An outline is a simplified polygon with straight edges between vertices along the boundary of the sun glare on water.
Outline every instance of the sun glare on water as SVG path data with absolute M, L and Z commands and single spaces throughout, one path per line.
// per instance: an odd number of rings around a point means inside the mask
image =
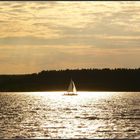
M 76 96 L 62 96 L 66 91 L 58 91 L 50 92 L 29 92 L 7 93 L 2 93 L 0 98 L 4 102 L 0 102 L 2 115 L 1 122 L 3 127 L 0 127 L 1 137 L 6 138 L 36 138 L 38 139 L 45 138 L 49 139 L 54 138 L 109 138 L 125 138 L 126 136 L 130 138 L 139 138 L 139 93 L 125 92 L 98 92 L 78 91 Z M 131 121 L 127 122 L 131 119 Z
M 64 93 L 66 93 L 66 91 L 53 91 L 49 92 L 48 91 L 44 92 L 30 92 L 28 93 L 34 96 L 39 96 L 44 100 L 50 98 L 50 100 L 51 100 L 64 103 L 65 102 L 70 102 L 72 105 L 72 103 L 76 103 L 80 102 L 79 103 L 83 100 L 84 102 L 84 99 L 92 99 L 97 100 L 111 98 L 114 93 L 112 92 L 99 92 L 79 91 L 76 93 L 79 95 L 75 96 L 64 96 Z

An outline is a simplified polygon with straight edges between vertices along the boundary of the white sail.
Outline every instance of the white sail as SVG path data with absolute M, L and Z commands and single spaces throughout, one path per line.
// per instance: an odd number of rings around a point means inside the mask
M 73 92 L 76 93 L 77 92 L 74 82 L 73 83 Z
M 71 79 L 67 92 L 73 92 L 73 83 Z
M 71 79 L 67 92 L 69 93 L 67 94 L 71 93 L 76 94 L 76 88 L 74 83 Z

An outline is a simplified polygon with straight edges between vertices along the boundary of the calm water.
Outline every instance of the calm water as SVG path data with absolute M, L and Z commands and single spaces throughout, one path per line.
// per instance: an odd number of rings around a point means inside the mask
M 140 139 L 140 92 L 78 92 L 79 96 L 62 96 L 63 92 L 20 92 L 18 93 L 0 93 L 0 138 L 131 138 L 135 138 Z

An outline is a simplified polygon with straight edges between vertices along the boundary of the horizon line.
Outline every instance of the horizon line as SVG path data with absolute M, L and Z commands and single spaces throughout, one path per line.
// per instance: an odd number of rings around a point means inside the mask
M 42 70 L 37 72 L 25 73 L 8 73 L 4 74 L 0 73 L 0 75 L 27 75 L 38 74 L 44 71 L 44 72 L 48 71 L 46 72 L 53 71 L 57 71 L 55 72 L 61 71 L 74 70 L 117 70 L 121 69 L 125 70 L 123 69 L 130 70 L 136 70 L 140 69 L 140 67 L 136 68 L 123 68 L 125 67 L 111 68 L 105 67 L 103 68 L 77 68 L 71 69 L 67 68 L 63 69 L 49 69 L 51 70 L 47 69 L 49 70 L 45 69 L 47 70 Z

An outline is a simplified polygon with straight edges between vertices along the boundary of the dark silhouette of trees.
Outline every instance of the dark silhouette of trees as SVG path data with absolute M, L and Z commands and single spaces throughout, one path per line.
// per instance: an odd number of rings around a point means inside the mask
M 73 79 L 77 88 L 77 90 L 84 91 L 140 91 L 140 68 L 138 69 L 111 69 L 106 68 L 102 69 L 82 69 L 68 70 L 70 69 L 65 70 L 61 70 L 55 71 L 57 70 L 46 71 L 44 70 L 38 73 L 29 74 L 23 75 L 0 75 L 0 91 L 7 91 L 5 92 L 12 91 L 56 91 L 63 90 L 61 91 L 67 90 L 67 88 L 71 78 Z

